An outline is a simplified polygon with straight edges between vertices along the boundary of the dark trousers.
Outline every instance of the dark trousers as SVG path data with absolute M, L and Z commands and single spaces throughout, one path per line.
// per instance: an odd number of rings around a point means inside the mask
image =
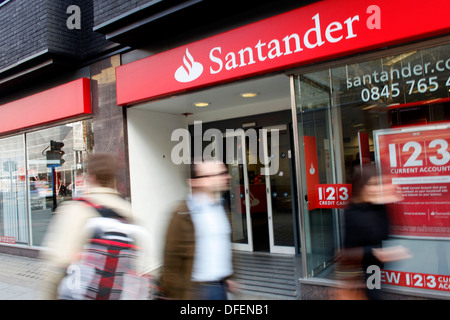
M 213 281 L 211 282 L 198 282 L 196 286 L 196 295 L 199 300 L 227 300 L 227 289 L 226 285 L 224 281 Z

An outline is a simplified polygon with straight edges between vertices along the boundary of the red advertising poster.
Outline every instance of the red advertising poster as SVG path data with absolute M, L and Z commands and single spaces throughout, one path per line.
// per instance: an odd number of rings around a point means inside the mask
M 312 136 L 304 136 L 305 163 L 306 176 L 307 184 L 307 190 L 309 209 L 310 210 L 316 209 L 316 191 L 315 186 L 319 184 L 318 160 L 317 155 L 316 138 Z
M 343 209 L 348 206 L 351 197 L 352 191 L 352 184 L 319 184 L 315 186 L 316 194 L 316 208 L 332 208 Z
M 391 183 L 396 186 L 397 194 L 402 196 L 403 200 L 389 205 L 392 225 L 392 233 L 399 236 L 441 238 L 450 238 L 450 124 L 440 124 L 397 129 L 379 130 L 374 132 L 375 145 L 377 160 L 382 174 L 390 175 Z

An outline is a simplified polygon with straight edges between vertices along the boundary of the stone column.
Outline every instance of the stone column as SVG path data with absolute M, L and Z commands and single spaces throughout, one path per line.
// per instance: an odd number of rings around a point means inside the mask
M 118 191 L 125 197 L 130 198 L 129 166 L 128 153 L 128 148 L 126 134 L 126 111 L 123 107 L 117 106 L 116 95 L 116 85 L 115 68 L 119 66 L 121 62 L 120 55 L 116 55 L 91 64 L 91 83 L 93 116 L 94 148 L 95 152 L 108 152 L 117 156 L 120 168 L 116 186 Z

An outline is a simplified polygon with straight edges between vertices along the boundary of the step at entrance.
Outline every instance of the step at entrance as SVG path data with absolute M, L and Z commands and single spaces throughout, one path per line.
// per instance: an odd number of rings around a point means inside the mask
M 235 259 L 234 263 L 236 279 L 240 286 L 243 292 L 256 296 L 269 299 L 288 300 L 299 299 L 300 296 L 298 278 L 298 270 L 295 256 L 270 254 L 260 253 L 235 251 Z

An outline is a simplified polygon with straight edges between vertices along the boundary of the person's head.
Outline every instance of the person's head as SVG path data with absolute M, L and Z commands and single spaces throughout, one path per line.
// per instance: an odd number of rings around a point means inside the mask
M 117 174 L 118 165 L 113 155 L 108 153 L 94 153 L 89 156 L 87 164 L 87 168 L 89 180 L 92 183 L 98 185 L 102 187 L 113 187 Z
M 380 182 L 378 172 L 375 166 L 370 164 L 361 166 L 356 166 L 353 168 L 352 181 L 352 202 L 357 203 L 365 202 L 366 203 L 383 203 L 383 188 Z
M 379 204 L 384 203 L 390 203 L 397 202 L 402 200 L 402 196 L 397 193 L 397 188 L 392 183 L 392 177 L 388 174 L 380 174 L 375 166 L 371 164 L 366 164 L 361 167 L 356 165 L 353 169 L 352 178 L 352 202 L 355 203 L 362 203 L 360 202 Z
M 211 194 L 220 191 L 224 191 L 228 190 L 230 177 L 227 168 L 224 163 L 215 161 L 206 161 L 198 164 L 191 164 L 191 176 L 188 180 L 188 184 L 192 187 L 193 192 L 202 192 Z

